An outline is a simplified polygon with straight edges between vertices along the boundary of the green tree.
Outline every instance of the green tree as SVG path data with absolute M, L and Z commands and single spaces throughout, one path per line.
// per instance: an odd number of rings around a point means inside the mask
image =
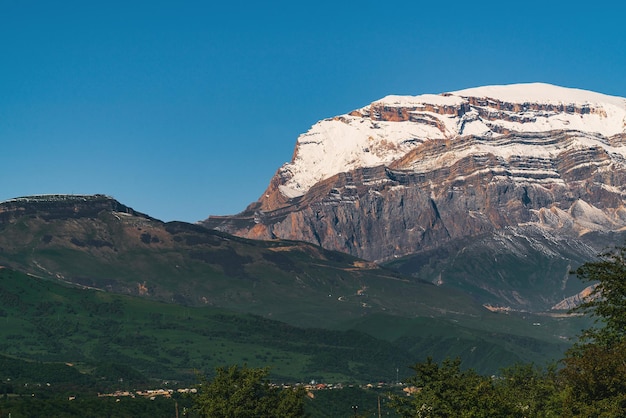
M 600 326 L 593 327 L 582 333 L 580 343 L 594 342 L 604 345 L 623 342 L 626 336 L 626 247 L 618 247 L 614 251 L 601 254 L 599 261 L 585 263 L 574 272 L 582 281 L 591 283 L 593 289 L 583 303 L 573 310 L 573 312 L 581 312 L 594 318 Z
M 502 370 L 501 375 L 495 381 L 495 397 L 498 402 L 499 416 L 526 418 L 556 418 L 562 416 L 562 388 L 554 365 L 545 370 L 532 364 L 518 364 Z
M 215 377 L 210 381 L 201 376 L 200 392 L 194 399 L 194 410 L 204 417 L 218 418 L 279 417 L 290 418 L 305 417 L 304 406 L 305 391 L 303 387 L 291 388 L 281 388 L 270 384 L 267 376 L 269 372 L 269 368 L 253 368 L 234 366 L 217 368 Z
M 481 376 L 471 369 L 464 371 L 460 369 L 460 359 L 445 359 L 440 366 L 429 356 L 425 362 L 415 364 L 410 367 L 416 374 L 405 381 L 413 390 L 411 396 L 392 395 L 392 405 L 401 417 L 489 417 L 498 416 L 496 409 L 498 405 L 495 396 L 495 391 L 492 378 Z
M 577 344 L 568 351 L 563 361 L 564 366 L 560 373 L 567 386 L 565 394 L 565 404 L 568 408 L 568 414 L 563 416 L 572 416 L 587 417 L 591 416 L 602 417 L 612 417 L 625 416 L 626 406 L 626 340 L 619 343 L 613 343 L 609 345 L 597 342 L 590 342 L 583 344 Z
M 584 331 L 579 340 L 568 350 L 564 359 L 561 375 L 567 386 L 565 394 L 566 398 L 567 412 L 564 416 L 593 416 L 604 417 L 625 416 L 626 406 L 626 247 L 618 247 L 613 251 L 602 254 L 599 261 L 586 263 L 575 272 L 582 281 L 590 282 L 594 287 L 587 299 L 573 311 L 591 315 L 595 320 L 596 325 Z
M 503 370 L 501 376 L 495 377 L 482 376 L 471 370 L 461 370 L 459 360 L 444 360 L 441 365 L 434 363 L 431 357 L 424 362 L 410 367 L 417 373 L 405 381 L 413 388 L 410 396 L 392 395 L 392 405 L 400 416 L 407 418 L 427 417 L 432 418 L 461 417 L 477 417 L 554 418 L 561 417 L 562 403 L 560 390 L 554 369 L 543 370 L 532 365 L 522 364 Z

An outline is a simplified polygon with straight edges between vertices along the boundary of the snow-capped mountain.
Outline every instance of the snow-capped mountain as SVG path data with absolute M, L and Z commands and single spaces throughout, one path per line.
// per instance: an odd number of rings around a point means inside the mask
M 537 226 L 560 235 L 580 236 L 590 231 L 619 231 L 626 225 L 624 202 L 626 178 L 626 99 L 593 92 L 538 83 L 473 88 L 439 95 L 389 96 L 346 114 L 320 121 L 298 138 L 293 159 L 278 170 L 264 195 L 240 214 L 232 217 L 210 217 L 205 225 L 248 237 L 301 239 L 373 260 L 385 260 L 436 247 L 447 241 L 509 227 Z
M 293 159 L 278 170 L 262 197 L 237 216 L 208 218 L 204 225 L 251 238 L 282 238 L 308 241 L 329 249 L 347 252 L 372 261 L 390 261 L 403 272 L 439 284 L 450 284 L 472 293 L 488 304 L 540 309 L 551 307 L 583 289 L 570 279 L 569 271 L 608 247 L 623 243 L 626 227 L 626 99 L 575 89 L 537 83 L 473 88 L 439 95 L 388 96 L 347 114 L 320 121 L 298 138 Z
M 493 154 L 508 160 L 513 156 L 534 156 L 538 158 L 550 158 L 559 152 L 557 145 L 542 147 L 536 145 L 549 145 L 542 141 L 538 143 L 523 143 L 506 139 L 512 133 L 533 133 L 566 130 L 584 133 L 566 145 L 569 149 L 590 146 L 596 141 L 617 136 L 618 144 L 604 143 L 608 150 L 623 156 L 626 151 L 620 146 L 625 132 L 626 116 L 626 99 L 581 90 L 564 88 L 546 84 L 535 83 L 501 86 L 481 87 L 437 95 L 403 96 L 388 96 L 350 114 L 320 121 L 298 139 L 294 159 L 280 169 L 278 174 L 281 178 L 280 191 L 287 198 L 302 196 L 315 184 L 338 173 L 360 168 L 391 164 L 424 143 L 451 141 L 468 136 L 484 137 L 491 140 L 476 143 L 460 152 L 440 154 L 444 159 L 414 161 L 407 167 L 416 172 L 432 171 L 433 166 L 449 165 L 470 154 Z

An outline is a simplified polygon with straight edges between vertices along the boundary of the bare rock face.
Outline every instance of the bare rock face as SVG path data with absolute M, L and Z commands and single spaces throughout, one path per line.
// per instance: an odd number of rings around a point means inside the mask
M 90 195 L 51 195 L 39 195 L 16 198 L 2 202 L 0 202 L 0 225 L 7 223 L 26 215 L 36 215 L 45 219 L 56 219 L 60 218 L 69 219 L 73 219 L 85 217 L 96 217 L 102 210 L 112 211 L 145 218 L 152 219 L 148 216 L 138 212 L 120 203 L 111 197 L 102 194 Z
M 553 234 L 578 237 L 592 231 L 618 231 L 626 226 L 626 99 L 542 84 L 480 87 L 452 93 L 411 97 L 390 96 L 349 114 L 321 121 L 299 138 L 292 161 L 279 169 L 263 196 L 239 215 L 209 218 L 203 225 L 250 238 L 265 239 L 280 238 L 302 240 L 376 261 L 387 260 L 438 247 L 452 240 L 475 236 L 509 227 L 535 225 Z
M 556 304 L 553 308 L 555 310 L 569 310 L 574 308 L 582 303 L 590 297 L 595 287 L 596 286 L 592 285 L 587 287 L 580 292 L 563 300 Z

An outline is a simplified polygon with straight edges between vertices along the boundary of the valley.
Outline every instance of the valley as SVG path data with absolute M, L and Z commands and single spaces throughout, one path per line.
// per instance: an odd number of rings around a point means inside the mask
M 466 369 L 497 377 L 505 368 L 521 364 L 547 366 L 559 361 L 592 319 L 569 312 L 591 294 L 595 284 L 583 283 L 573 272 L 626 240 L 626 158 L 625 143 L 626 99 L 538 83 L 526 85 L 490 86 L 437 95 L 389 96 L 346 114 L 320 121 L 298 139 L 293 158 L 276 172 L 263 196 L 237 215 L 212 217 L 196 223 L 165 222 L 138 211 L 107 195 L 35 195 L 0 201 L 0 376 L 6 395 L 27 396 L 28 387 L 41 396 L 127 392 L 150 389 L 167 383 L 171 389 L 188 388 L 226 364 L 268 368 L 271 381 L 282 384 L 305 383 L 360 388 L 369 384 L 394 385 L 412 375 L 410 366 L 429 358 L 437 362 L 458 358 Z
M 441 288 L 425 281 L 345 255 L 300 242 L 280 241 L 252 241 L 182 223 L 163 223 L 140 214 L 103 210 L 98 213 L 62 210 L 61 206 L 74 205 L 72 197 L 40 210 L 3 223 L 0 238 L 3 285 L 5 340 L 15 342 L 1 347 L 5 354 L 30 360 L 75 363 L 115 360 L 151 379 L 191 379 L 190 369 L 207 370 L 224 363 L 245 363 L 255 366 L 270 365 L 274 376 L 293 381 L 311 380 L 368 382 L 393 380 L 394 369 L 410 363 L 412 358 L 466 356 L 468 365 L 490 373 L 515 361 L 548 361 L 559 357 L 577 331 L 577 317 L 547 317 L 528 312 L 493 313 L 462 291 Z M 102 196 L 96 198 L 107 207 L 118 208 L 120 204 Z

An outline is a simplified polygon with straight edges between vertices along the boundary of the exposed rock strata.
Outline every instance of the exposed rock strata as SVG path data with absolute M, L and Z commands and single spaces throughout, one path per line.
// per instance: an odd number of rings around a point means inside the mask
M 91 217 L 96 217 L 102 210 L 124 213 L 151 219 L 153 219 L 128 207 L 108 196 L 100 194 L 92 195 L 54 195 L 40 195 L 17 198 L 1 202 L 0 207 L 0 224 L 8 222 L 26 215 L 36 215 L 45 219 Z
M 343 251 L 371 260 L 381 260 L 402 256 L 438 246 L 452 239 L 530 222 L 576 236 L 591 230 L 615 230 L 626 226 L 626 210 L 624 206 L 626 168 L 623 160 L 616 158 L 601 147 L 569 148 L 573 132 L 553 132 L 540 135 L 515 135 L 497 139 L 500 144 L 533 144 L 541 140 L 563 150 L 551 158 L 519 155 L 503 158 L 494 154 L 469 154 L 448 166 L 442 164 L 429 170 L 418 170 L 420 163 L 467 150 L 485 139 L 470 136 L 451 144 L 439 143 L 425 143 L 388 167 L 381 166 L 360 169 L 338 174 L 315 185 L 303 196 L 289 201 L 278 209 L 264 211 L 264 204 L 256 202 L 240 215 L 233 217 L 211 217 L 207 225 L 236 234 L 259 239 L 284 238 L 302 240 L 318 244 L 325 248 Z M 276 194 L 271 185 L 267 194 Z
M 626 100 L 546 85 L 493 88 L 494 97 L 477 95 L 471 90 L 437 96 L 389 97 L 346 115 L 320 122 L 298 140 L 293 160 L 278 170 L 263 196 L 238 216 L 209 218 L 204 224 L 233 234 L 260 239 L 282 238 L 303 240 L 372 260 L 386 260 L 434 248 L 452 240 L 530 224 L 571 237 L 579 237 L 591 231 L 618 231 L 626 226 Z M 538 97 L 551 96 L 541 101 L 506 99 L 506 94 L 524 92 L 525 87 Z M 549 94 L 564 94 L 562 100 Z

